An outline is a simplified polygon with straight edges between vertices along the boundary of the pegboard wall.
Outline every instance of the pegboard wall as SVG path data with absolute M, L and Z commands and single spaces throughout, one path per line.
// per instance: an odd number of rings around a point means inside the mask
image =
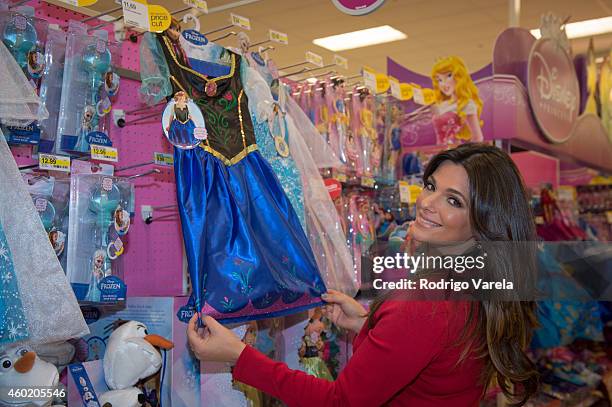
M 154 212 L 154 220 L 151 224 L 147 224 L 141 219 L 141 205 L 159 206 L 176 205 L 176 192 L 173 169 L 169 167 L 154 167 L 159 169 L 161 173 L 144 176 L 134 179 L 135 189 L 135 216 L 129 231 L 124 258 L 125 281 L 128 287 L 128 296 L 175 296 L 184 294 L 183 281 L 183 245 L 177 208 Z M 161 123 L 161 107 L 158 106 L 145 110 L 144 115 L 156 110 L 160 112 L 160 118 L 155 118 L 133 125 L 128 121 L 123 129 L 112 124 L 109 133 L 113 146 L 118 149 L 119 161 L 115 164 L 116 169 L 142 163 L 152 163 L 155 152 L 172 153 L 172 148 L 163 135 Z M 82 20 L 88 16 L 38 0 L 25 3 L 35 9 L 37 17 L 42 18 L 61 27 L 68 27 L 68 20 Z M 140 81 L 122 78 L 119 93 L 112 108 L 129 111 L 144 107 L 140 102 L 139 93 Z M 122 44 L 122 59 L 120 67 L 139 72 L 139 42 L 143 36 L 138 36 L 138 44 L 126 39 Z M 28 165 L 36 162 L 31 157 L 31 147 L 12 146 L 12 151 L 19 165 Z M 153 163 L 132 169 L 118 172 L 117 176 L 128 176 L 143 173 L 153 168 Z M 109 39 L 114 39 L 113 24 L 104 27 L 109 33 Z M 104 22 L 100 20 L 92 20 L 87 23 L 94 26 Z M 155 217 L 170 215 L 158 221 Z M 137 116 L 127 116 L 133 120 Z

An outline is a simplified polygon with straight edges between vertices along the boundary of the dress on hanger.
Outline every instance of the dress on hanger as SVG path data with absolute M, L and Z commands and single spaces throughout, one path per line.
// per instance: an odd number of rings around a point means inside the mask
M 318 270 L 311 248 L 296 213 L 268 162 L 263 158 L 257 145 L 252 121 L 248 110 L 249 102 L 240 78 L 241 57 L 229 51 L 232 69 L 227 75 L 210 78 L 192 69 L 184 56 L 165 34 L 158 34 L 157 39 L 169 69 L 173 92 L 184 91 L 201 110 L 205 119 L 208 136 L 197 148 L 186 150 L 175 148 L 174 157 L 179 210 L 193 290 L 192 300 L 199 311 L 227 322 L 235 322 L 278 316 L 321 304 L 319 297 L 326 289 Z
M 3 344 L 27 339 L 29 335 L 27 321 L 24 312 L 13 263 L 12 256 L 4 231 L 0 224 L 0 280 L 1 284 L 0 287 L 0 346 Z

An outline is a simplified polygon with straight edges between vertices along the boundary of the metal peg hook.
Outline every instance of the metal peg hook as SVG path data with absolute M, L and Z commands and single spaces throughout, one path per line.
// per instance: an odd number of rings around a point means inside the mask
M 265 52 L 269 50 L 275 50 L 275 47 L 273 46 L 265 46 L 267 47 L 263 47 L 263 48 L 258 50 L 259 53 L 261 53 Z
M 162 172 L 158 169 L 155 168 L 141 174 L 137 174 L 130 176 L 126 177 L 126 179 L 130 180 L 145 176 L 153 174 L 158 174 Z
M 159 217 L 153 218 L 153 215 L 151 215 L 145 219 L 145 224 L 149 225 L 150 224 L 155 220 L 159 221 L 160 220 L 166 219 L 167 220 L 178 220 L 178 217 L 176 217 L 176 214 L 168 214 Z M 172 219 L 167 219 L 170 218 Z
M 130 169 L 141 167 L 143 166 L 155 164 L 155 161 L 150 161 L 142 163 L 128 166 L 115 169 L 115 173 L 124 171 Z
M 292 68 L 308 64 L 309 63 L 311 62 L 307 61 L 304 61 L 299 63 L 298 63 L 282 67 L 278 68 L 279 70 L 283 70 Z
M 125 119 L 120 124 L 118 121 L 117 125 L 122 128 L 123 127 L 131 125 L 134 125 L 151 118 L 159 116 L 161 112 L 157 112 L 148 115 L 142 116 L 131 122 L 126 122 Z
M 248 48 L 250 48 L 249 49 L 253 47 L 258 46 L 269 43 L 272 41 L 269 39 L 267 39 L 265 40 L 250 44 Z
M 225 26 L 202 33 L 206 36 L 219 32 L 224 31 L 233 27 L 235 26 L 233 24 Z
M 237 32 L 233 31 L 230 32 L 220 37 L 213 39 L 209 40 L 213 42 L 214 42 L 227 38 L 231 36 L 236 36 L 237 34 Z

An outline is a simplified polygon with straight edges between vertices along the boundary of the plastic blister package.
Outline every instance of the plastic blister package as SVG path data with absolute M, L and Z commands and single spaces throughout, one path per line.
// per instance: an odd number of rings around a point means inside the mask
M 134 188 L 131 182 L 123 178 L 94 174 L 80 174 L 72 176 L 70 194 L 70 210 L 67 269 L 67 275 L 79 302 L 112 303 L 124 300 L 126 288 L 123 282 L 123 265 L 121 257 L 125 250 L 126 236 L 129 230 L 130 219 L 134 211 Z
M 64 270 L 66 269 L 66 249 L 68 229 L 69 207 L 70 178 L 59 178 L 29 174 L 24 174 L 23 177 L 34 204 L 39 214 L 43 226 L 51 244 Z
M 0 35 L 8 53 L 2 55 L 3 60 L 12 58 L 16 65 L 9 63 L 5 66 L 5 70 L 2 74 L 2 84 L 13 84 L 3 91 L 8 94 L 2 97 L 3 105 L 2 109 L 8 109 L 0 115 L 3 131 L 9 143 L 14 144 L 37 144 L 40 138 L 40 129 L 36 119 L 41 119 L 47 117 L 48 113 L 44 103 L 37 98 L 38 92 L 45 69 L 45 47 L 49 22 L 33 17 L 34 11 L 31 7 L 23 7 L 15 11 L 0 12 Z M 26 109 L 20 109 L 20 102 L 28 104 Z M 23 73 L 24 77 L 19 74 Z
M 39 152 L 49 153 L 55 151 L 55 143 L 56 139 L 61 99 L 64 64 L 66 45 L 66 34 L 61 30 L 49 28 L 45 50 L 45 69 L 41 81 L 39 94 L 42 102 L 46 107 L 49 112 L 49 118 L 39 121 L 40 133 L 40 139 L 38 147 Z
M 60 112 L 58 122 L 56 151 L 74 154 L 89 154 L 91 144 L 108 146 L 112 145 L 108 135 L 110 124 L 111 99 L 116 95 L 119 89 L 119 77 L 115 70 L 115 65 L 121 61 L 120 47 L 118 43 L 108 42 L 108 33 L 104 31 L 95 31 L 93 35 L 86 35 L 86 29 L 81 23 L 71 22 L 67 38 Z

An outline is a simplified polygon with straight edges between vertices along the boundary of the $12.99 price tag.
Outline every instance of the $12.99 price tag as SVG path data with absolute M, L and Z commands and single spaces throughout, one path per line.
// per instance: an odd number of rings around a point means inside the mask
M 118 162 L 118 152 L 116 148 L 105 146 L 94 145 L 90 145 L 91 151 L 91 160 L 105 161 Z
M 39 153 L 39 168 L 45 170 L 57 171 L 70 172 L 70 168 L 71 164 L 70 157 L 50 154 Z

